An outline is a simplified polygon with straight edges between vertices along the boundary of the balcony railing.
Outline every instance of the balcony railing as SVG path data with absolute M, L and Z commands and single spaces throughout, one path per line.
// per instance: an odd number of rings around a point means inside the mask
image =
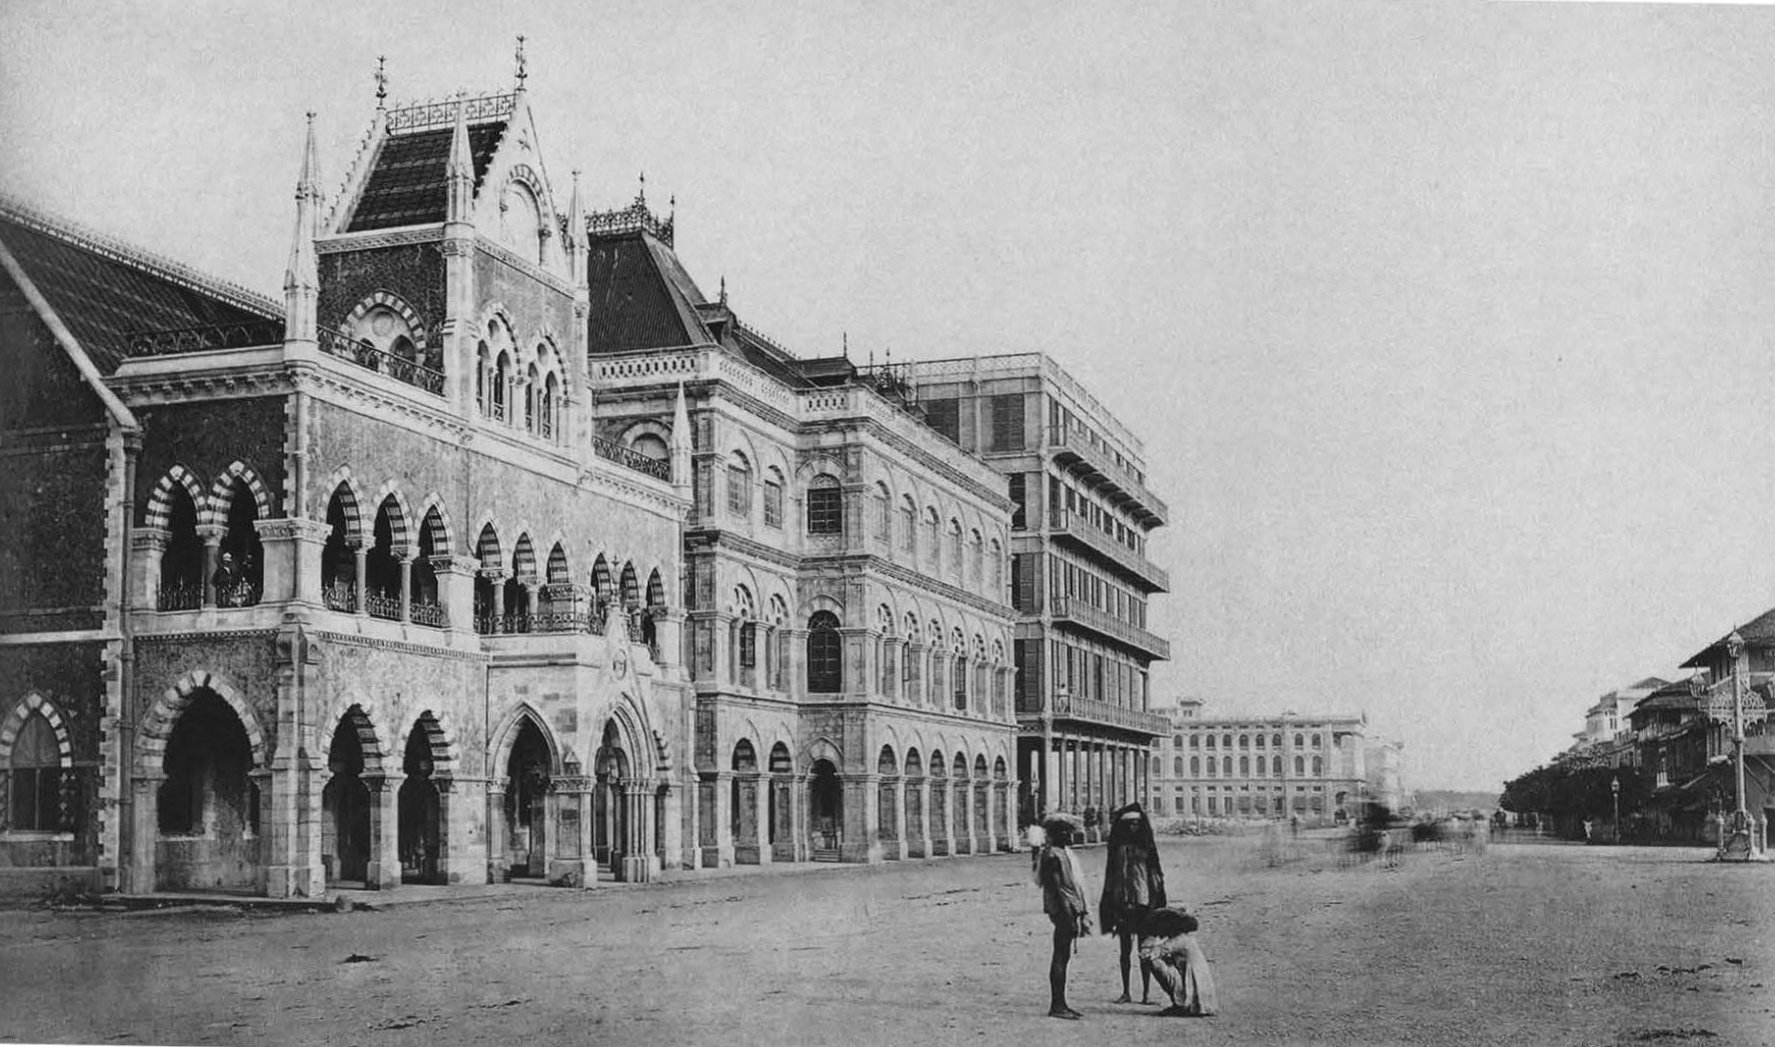
M 156 595 L 156 609 L 162 611 L 177 611 L 196 610 L 204 607 L 205 588 L 201 583 L 161 585 Z M 218 585 L 215 589 L 215 606 L 221 608 L 242 608 L 256 606 L 263 596 L 260 587 L 252 582 L 243 581 L 237 583 Z
M 355 586 L 343 584 L 323 586 L 323 602 L 328 609 L 349 613 L 357 613 L 357 595 Z
M 427 601 L 414 601 L 409 608 L 409 620 L 416 624 L 439 628 L 448 628 L 449 622 L 446 608 L 439 603 Z
M 435 370 L 417 362 L 376 349 L 366 342 L 356 341 L 336 331 L 322 329 L 318 335 L 318 344 L 322 351 L 375 372 L 384 374 L 436 396 L 444 396 L 445 378 L 443 372 Z
M 1154 591 L 1167 592 L 1171 587 L 1168 573 L 1137 552 L 1129 548 L 1093 525 L 1081 515 L 1062 509 L 1051 512 L 1049 522 L 1050 531 L 1059 536 L 1075 539 L 1111 561 L 1126 573 L 1147 584 Z
M 125 353 L 129 357 L 151 356 L 275 345 L 284 342 L 284 324 L 281 320 L 265 319 L 251 321 L 146 331 L 131 335 L 128 340 Z
M 1119 492 L 1159 522 L 1167 522 L 1170 515 L 1168 505 L 1146 486 L 1143 479 L 1127 466 L 1117 462 L 1112 452 L 1091 442 L 1083 432 L 1063 426 L 1049 426 L 1047 430 L 1047 445 L 1061 457 L 1070 458 L 1082 467 L 1087 476 Z
M 1158 736 L 1170 733 L 1169 719 L 1164 715 L 1117 705 L 1099 700 L 1053 696 L 1051 710 L 1052 719 L 1080 721 Z M 1039 700 L 1031 701 L 1026 698 L 1019 698 L 1016 712 L 1025 720 L 1042 712 Z
M 1053 618 L 1067 620 L 1094 631 L 1112 640 L 1119 642 L 1160 659 L 1169 659 L 1169 643 L 1142 628 L 1115 618 L 1110 614 L 1074 598 L 1060 597 L 1049 600 L 1050 613 Z
M 670 481 L 670 461 L 654 458 L 606 438 L 594 436 L 592 440 L 594 451 L 598 456 L 649 476 Z

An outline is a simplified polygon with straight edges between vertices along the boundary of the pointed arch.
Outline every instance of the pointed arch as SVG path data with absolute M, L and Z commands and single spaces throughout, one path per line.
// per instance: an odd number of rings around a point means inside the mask
M 614 584 L 609 564 L 604 554 L 600 552 L 594 560 L 591 576 L 591 584 L 596 597 L 600 604 L 608 603 L 615 595 Z
M 495 774 L 503 774 L 525 722 L 533 724 L 545 743 L 549 753 L 549 773 L 554 776 L 565 772 L 565 754 L 557 738 L 549 728 L 544 717 L 529 702 L 521 701 L 500 720 L 490 737 L 488 766 L 495 769 Z
M 626 561 L 623 566 L 620 577 L 620 588 L 622 604 L 626 609 L 633 609 L 640 606 L 641 594 L 637 574 L 632 561 Z
M 546 583 L 552 585 L 571 584 L 571 569 L 563 543 L 557 540 L 550 550 L 546 566 Z
M 151 777 L 159 777 L 164 769 L 165 749 L 180 716 L 200 691 L 207 691 L 217 696 L 233 710 L 245 730 L 255 769 L 268 768 L 269 752 L 258 716 L 232 683 L 224 676 L 204 670 L 195 670 L 182 677 L 158 697 L 138 726 L 136 762 L 136 773 Z
M 659 569 L 653 568 L 649 575 L 646 588 L 646 604 L 649 608 L 662 609 L 666 606 L 666 596 Z
M 483 525 L 476 542 L 476 554 L 480 561 L 482 572 L 499 573 L 506 569 L 505 559 L 496 527 L 490 520 Z
M 431 776 L 435 779 L 452 777 L 458 763 L 456 746 L 440 717 L 429 708 L 420 711 L 406 735 L 410 737 L 413 732 L 422 732 L 432 763 Z
M 49 725 L 55 738 L 60 767 L 66 771 L 73 765 L 71 736 L 66 721 L 55 704 L 49 701 L 36 691 L 31 691 L 15 704 L 0 722 L 0 769 L 8 766 L 21 730 L 32 716 L 41 715 Z
M 522 533 L 518 538 L 514 546 L 512 565 L 512 576 L 521 582 L 536 580 L 536 558 L 533 545 L 528 533 Z
M 270 518 L 272 503 L 270 493 L 256 471 L 239 460 L 235 460 L 218 475 L 212 484 L 205 514 L 200 515 L 200 521 L 217 525 L 226 524 L 237 490 L 237 481 L 247 487 L 254 500 L 256 517 L 261 520 Z
M 390 479 L 376 492 L 375 501 L 377 516 L 388 511 L 391 549 L 398 554 L 408 552 L 412 547 L 412 530 L 414 518 L 412 508 L 396 483 Z
M 201 516 L 205 501 L 203 485 L 191 471 L 182 465 L 174 464 L 156 483 L 151 493 L 143 514 L 143 525 L 148 528 L 165 529 L 169 526 L 172 508 L 173 491 L 175 487 L 184 491 Z
M 341 468 L 329 482 L 328 515 L 332 516 L 332 507 L 336 503 L 339 507 L 342 524 L 341 539 L 345 544 L 355 546 L 364 542 L 365 538 L 362 513 L 363 499 L 347 468 Z
M 380 775 L 388 772 L 387 758 L 389 754 L 374 726 L 373 722 L 360 702 L 353 702 L 337 718 L 330 721 L 336 730 L 317 732 L 321 740 L 318 762 L 320 766 L 327 767 L 331 764 L 332 748 L 337 726 L 341 723 L 348 724 L 359 745 L 363 757 L 364 767 L 362 774 L 366 776 Z

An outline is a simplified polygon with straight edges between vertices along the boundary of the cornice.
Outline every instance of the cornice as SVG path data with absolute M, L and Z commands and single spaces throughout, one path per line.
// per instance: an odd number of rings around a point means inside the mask
M 315 250 L 318 255 L 325 255 L 438 242 L 443 239 L 442 224 L 433 224 L 354 233 L 343 233 L 315 242 Z
M 312 630 L 309 635 L 315 639 L 341 646 L 349 646 L 398 652 L 459 661 L 481 663 L 488 661 L 488 655 L 483 651 L 465 651 L 440 645 L 436 646 L 323 630 Z
M 276 629 L 226 630 L 210 630 L 190 632 L 137 634 L 133 641 L 138 644 L 157 644 L 175 642 L 230 640 L 274 639 L 280 630 Z
M 573 295 L 573 288 L 568 280 L 525 259 L 507 247 L 492 241 L 477 237 L 475 241 L 476 249 L 489 257 L 571 299 Z
M 203 371 L 124 376 L 121 372 L 107 379 L 107 383 L 131 406 L 149 406 L 222 399 L 247 398 L 287 395 L 297 389 L 297 380 L 286 363 L 280 361 L 275 363 L 217 368 Z

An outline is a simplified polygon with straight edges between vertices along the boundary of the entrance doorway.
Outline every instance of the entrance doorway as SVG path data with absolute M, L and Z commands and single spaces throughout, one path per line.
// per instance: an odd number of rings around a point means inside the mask
M 330 779 L 323 790 L 323 830 L 322 850 L 329 883 L 363 884 L 367 880 L 371 849 L 371 797 L 362 777 L 365 767 L 365 757 L 358 727 L 351 712 L 337 724 L 329 750 Z
M 550 754 L 547 743 L 536 723 L 526 716 L 522 722 L 507 765 L 506 813 L 509 832 L 507 844 L 513 875 L 539 878 L 547 875 L 547 854 L 548 848 L 546 806 L 550 782 Z
M 406 778 L 398 793 L 399 847 L 403 883 L 440 883 L 441 802 L 437 785 L 433 778 L 435 762 L 430 735 L 423 720 L 414 726 L 407 739 L 402 768 Z
M 821 759 L 813 763 L 810 784 L 810 806 L 814 856 L 815 860 L 837 861 L 843 840 L 843 808 L 842 785 L 835 766 L 829 760 Z
M 258 886 L 260 810 L 259 788 L 250 776 L 253 769 L 253 750 L 240 718 L 224 699 L 208 689 L 197 690 L 178 718 L 167 741 L 164 758 L 165 778 L 157 794 L 156 890 L 197 889 L 247 891 Z

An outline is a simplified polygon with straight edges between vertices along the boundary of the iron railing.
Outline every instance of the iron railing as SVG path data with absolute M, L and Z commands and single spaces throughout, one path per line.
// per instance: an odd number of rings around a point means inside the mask
M 1069 597 L 1059 597 L 1049 600 L 1049 612 L 1053 618 L 1073 621 L 1112 639 L 1134 647 L 1154 657 L 1164 659 L 1169 659 L 1169 643 L 1140 627 L 1116 618 L 1112 615 L 1078 599 Z
M 282 320 L 263 319 L 250 321 L 145 331 L 130 335 L 124 354 L 130 357 L 150 356 L 273 345 L 281 343 L 286 335 Z
M 470 124 L 489 121 L 510 116 L 515 110 L 515 94 L 506 93 L 471 97 L 426 101 L 388 110 L 384 125 L 387 133 L 409 132 L 454 126 L 459 107 L 464 110 L 465 121 Z
M 323 600 L 326 607 L 332 610 L 350 613 L 357 613 L 357 595 L 355 585 L 343 584 L 334 584 L 323 587 Z
M 416 600 L 411 603 L 409 610 L 409 619 L 412 623 L 441 629 L 450 626 L 446 607 L 436 602 Z
M 671 480 L 669 461 L 651 457 L 607 438 L 594 436 L 592 442 L 594 451 L 598 456 L 647 475 L 663 480 Z
M 262 595 L 261 587 L 251 581 L 243 581 L 216 586 L 216 606 L 224 608 L 237 608 L 254 606 L 258 604 Z
M 178 611 L 199 609 L 203 606 L 204 588 L 201 583 L 195 584 L 174 583 L 170 585 L 162 585 L 159 589 L 156 600 L 156 609 L 162 611 Z
M 1170 591 L 1170 580 L 1167 572 L 1139 553 L 1101 530 L 1080 514 L 1063 509 L 1050 512 L 1049 530 L 1057 535 L 1074 538 L 1112 561 L 1118 566 L 1161 591 Z
M 368 370 L 383 374 L 439 397 L 444 395 L 445 377 L 443 373 L 416 362 L 375 348 L 367 342 L 355 340 L 337 331 L 323 330 L 318 333 L 319 348 L 328 354 L 354 363 Z
M 1117 460 L 1112 450 L 1092 441 L 1087 433 L 1064 426 L 1050 425 L 1047 429 L 1047 445 L 1050 449 L 1067 454 L 1076 459 L 1092 474 L 1121 492 L 1136 504 L 1164 522 L 1171 516 L 1168 505 L 1146 486 L 1144 475 L 1131 464 Z
M 365 594 L 363 603 L 365 611 L 369 616 L 387 620 L 400 620 L 402 616 L 402 602 L 398 594 L 391 595 L 385 591 L 372 591 Z

